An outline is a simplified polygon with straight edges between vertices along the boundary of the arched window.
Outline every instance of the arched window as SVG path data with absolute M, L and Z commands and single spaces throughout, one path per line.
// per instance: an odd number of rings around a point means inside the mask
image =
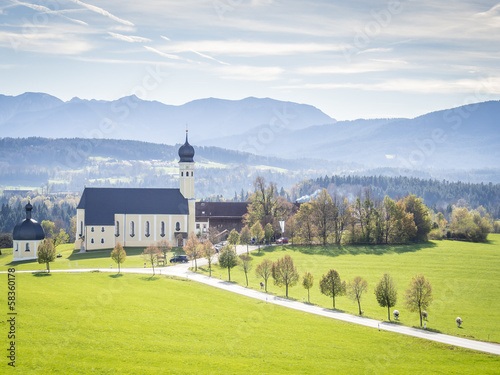
M 25 251 L 29 252 L 30 251 L 30 247 L 29 243 L 26 243 L 25 250 Z
M 130 237 L 134 237 L 135 235 L 135 225 L 134 221 L 131 221 L 130 224 Z
M 193 177 L 194 176 L 194 172 L 191 172 L 191 176 Z
M 80 232 L 79 236 L 82 237 L 83 235 L 83 221 L 81 221 L 80 224 Z
M 181 172 L 181 177 L 183 177 L 183 172 Z
M 19 248 L 19 244 L 17 243 L 16 242 L 15 252 L 18 252 Z
M 176 222 L 175 229 L 176 231 L 180 231 L 181 229 L 180 222 Z
M 101 242 L 101 244 L 104 244 L 104 239 L 102 237 Z
M 105 230 L 105 228 L 103 227 L 101 227 L 101 232 L 104 232 Z
M 145 223 L 145 236 L 148 237 L 150 236 L 150 223 L 151 222 L 147 221 Z
M 165 223 L 163 220 L 160 225 L 160 235 L 161 237 L 165 237 Z
M 93 245 L 94 241 L 94 238 L 91 238 L 91 242 Z
M 116 221 L 115 224 L 115 235 L 116 237 L 120 236 L 120 225 L 119 221 Z
M 91 227 L 91 232 L 94 232 L 94 227 Z

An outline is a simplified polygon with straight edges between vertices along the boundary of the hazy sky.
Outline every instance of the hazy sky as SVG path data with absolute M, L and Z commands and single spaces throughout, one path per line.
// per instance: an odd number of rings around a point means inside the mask
M 441 1 L 411 0 L 405 1 L 351 0 L 347 1 L 263 0 L 84 0 L 2 0 L 0 4 L 0 94 L 17 95 L 27 91 L 47 92 L 64 100 L 74 97 L 110 100 L 134 94 L 146 100 L 156 100 L 169 104 L 182 104 L 191 100 L 208 97 L 239 99 L 250 96 L 269 97 L 314 105 L 336 119 L 387 117 L 412 117 L 432 111 L 474 102 L 500 98 L 500 1 Z

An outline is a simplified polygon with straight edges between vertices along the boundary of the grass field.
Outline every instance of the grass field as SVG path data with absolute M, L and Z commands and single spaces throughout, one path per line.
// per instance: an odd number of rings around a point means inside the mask
M 16 374 L 148 374 L 153 373 L 262 374 L 389 373 L 394 374 L 467 373 L 498 374 L 500 357 L 471 351 L 310 315 L 236 295 L 190 281 L 127 274 L 121 275 L 98 273 L 66 274 L 17 274 Z M 4 355 L 0 373 L 7 373 L 7 359 Z M 0 322 L 2 331 L 7 332 L 6 320 Z M 6 334 L 0 341 L 7 348 Z
M 86 253 L 80 253 L 74 250 L 74 244 L 59 245 L 56 251 L 63 256 L 50 263 L 50 269 L 76 269 L 99 268 L 117 268 L 117 264 L 112 261 L 110 257 L 111 249 L 95 251 L 90 251 Z M 0 271 L 5 271 L 10 267 L 14 267 L 18 270 L 46 270 L 46 264 L 40 264 L 35 260 L 16 262 L 12 262 L 12 249 L 2 249 L 2 255 L 0 255 Z M 140 247 L 126 247 L 127 259 L 121 266 L 131 268 L 144 267 L 144 263 L 147 263 L 147 268 L 151 266 L 149 260 L 146 260 L 142 255 L 144 248 Z M 181 249 L 175 248 L 174 252 L 180 254 L 185 254 Z M 167 256 L 167 260 L 174 256 L 172 251 Z M 167 261 L 166 265 L 170 265 Z
M 489 243 L 474 243 L 451 241 L 435 241 L 423 244 L 400 246 L 363 246 L 327 247 L 275 246 L 262 249 L 260 254 L 253 252 L 253 269 L 249 275 L 249 287 L 260 290 L 260 280 L 254 273 L 255 266 L 265 258 L 275 260 L 287 254 L 292 257 L 301 276 L 306 270 L 314 274 L 314 285 L 310 292 L 311 303 L 330 308 L 333 301 L 320 293 L 319 282 L 322 275 L 332 268 L 336 269 L 343 280 L 351 280 L 358 275 L 365 278 L 369 285 L 368 291 L 363 297 L 361 306 L 365 316 L 381 320 L 387 320 L 387 309 L 378 306 L 373 292 L 375 285 L 384 272 L 388 272 L 392 275 L 398 287 L 398 302 L 394 308 L 400 311 L 400 323 L 409 326 L 419 326 L 418 313 L 410 313 L 404 306 L 404 295 L 412 276 L 422 273 L 429 279 L 433 289 L 434 300 L 428 311 L 430 317 L 426 327 L 443 333 L 489 341 L 500 342 L 500 234 L 489 234 Z M 336 309 L 358 315 L 357 303 L 344 296 L 336 298 Z M 307 297 L 307 292 L 300 283 L 289 290 L 289 297 L 301 301 Z M 236 267 L 231 273 L 231 279 L 242 285 L 246 285 L 244 273 Z M 285 296 L 285 290 L 274 285 L 271 278 L 267 290 L 274 295 Z M 222 270 L 216 265 L 216 276 L 227 280 L 227 270 Z M 463 328 L 457 328 L 455 320 L 458 315 L 464 320 Z

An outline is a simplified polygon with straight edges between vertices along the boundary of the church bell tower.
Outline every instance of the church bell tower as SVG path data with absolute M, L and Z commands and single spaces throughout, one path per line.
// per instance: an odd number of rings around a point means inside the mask
M 195 201 L 194 178 L 194 148 L 188 143 L 188 132 L 186 129 L 186 142 L 180 147 L 178 152 L 179 156 L 179 174 L 180 192 L 188 201 L 189 212 L 188 227 L 187 233 L 195 232 Z

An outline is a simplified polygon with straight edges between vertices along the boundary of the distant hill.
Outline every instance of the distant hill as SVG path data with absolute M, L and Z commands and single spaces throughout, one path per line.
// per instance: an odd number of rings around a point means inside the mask
M 283 129 L 275 134 L 270 147 L 260 149 L 256 148 L 256 152 L 260 154 L 269 153 L 283 157 L 306 157 L 353 162 L 373 168 L 388 167 L 399 169 L 467 169 L 496 168 L 500 163 L 500 101 L 490 101 L 431 113 L 412 119 L 384 119 L 345 121 L 312 126 L 307 128 L 290 131 Z M 218 138 L 214 138 L 206 142 L 214 146 L 236 148 L 244 144 L 251 134 L 258 134 L 259 127 L 241 134 Z
M 168 105 L 155 101 L 145 101 L 133 96 L 126 97 L 113 101 L 72 99 L 66 103 L 45 93 L 26 93 L 15 97 L 0 95 L 0 132 L 3 137 L 21 137 L 34 136 L 56 138 L 72 138 L 76 137 L 93 138 L 127 139 L 159 143 L 174 144 L 182 141 L 182 131 L 187 125 L 191 132 L 191 138 L 194 143 L 217 136 L 227 136 L 245 132 L 256 126 L 278 123 L 291 131 L 308 127 L 317 124 L 330 123 L 336 121 L 314 107 L 309 105 L 279 101 L 267 98 L 260 99 L 251 97 L 240 100 L 227 100 L 212 98 L 197 100 L 178 106 Z

